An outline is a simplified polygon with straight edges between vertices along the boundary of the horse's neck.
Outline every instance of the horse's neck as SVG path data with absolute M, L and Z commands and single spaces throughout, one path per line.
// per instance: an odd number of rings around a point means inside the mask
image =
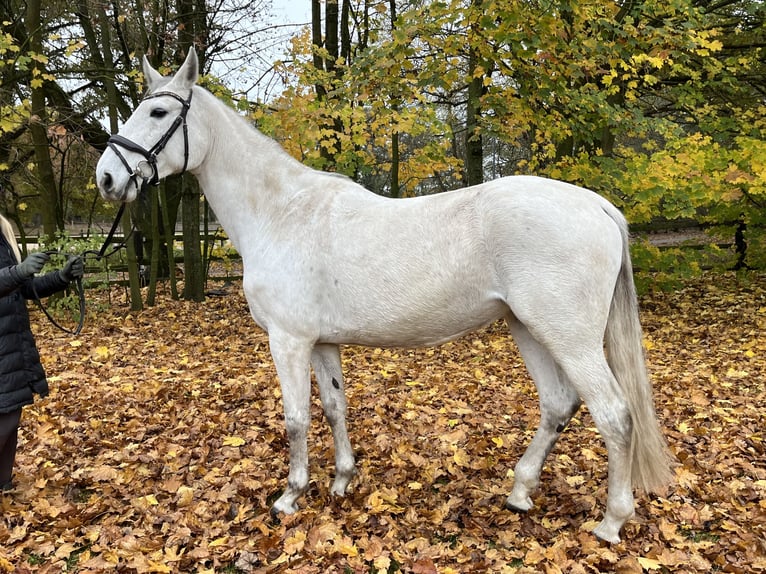
M 274 218 L 285 209 L 292 195 L 292 185 L 298 177 L 309 169 L 293 159 L 274 142 L 250 126 L 241 118 L 218 101 L 211 102 L 212 110 L 207 116 L 210 127 L 210 146 L 204 162 L 195 172 L 206 197 L 218 218 L 237 249 L 241 252 L 241 246 L 264 232 Z

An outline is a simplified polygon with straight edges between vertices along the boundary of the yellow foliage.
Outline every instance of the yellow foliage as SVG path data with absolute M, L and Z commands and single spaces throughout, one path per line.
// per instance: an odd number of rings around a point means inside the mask
M 224 438 L 223 442 L 223 446 L 238 447 L 243 445 L 247 442 L 243 438 L 236 436 L 229 436 Z

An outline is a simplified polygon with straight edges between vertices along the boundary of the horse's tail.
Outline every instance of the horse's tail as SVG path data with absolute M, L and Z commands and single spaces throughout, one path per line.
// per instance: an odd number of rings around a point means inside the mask
M 622 262 L 611 305 L 605 336 L 608 363 L 626 398 L 632 419 L 631 456 L 633 485 L 648 492 L 659 489 L 671 481 L 673 474 L 670 465 L 672 459 L 658 421 L 653 402 L 652 389 L 646 367 L 637 298 L 629 249 L 628 226 L 623 216 L 611 205 L 607 212 L 620 227 L 622 238 Z

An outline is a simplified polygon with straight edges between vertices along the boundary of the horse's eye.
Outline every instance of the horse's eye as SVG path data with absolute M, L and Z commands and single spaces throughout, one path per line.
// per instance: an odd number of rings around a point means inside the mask
M 167 110 L 166 110 L 162 108 L 155 108 L 150 111 L 150 116 L 154 118 L 161 118 L 167 115 Z

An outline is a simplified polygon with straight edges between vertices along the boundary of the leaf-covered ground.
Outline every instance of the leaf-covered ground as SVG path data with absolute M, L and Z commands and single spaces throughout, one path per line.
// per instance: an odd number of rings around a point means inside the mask
M 267 511 L 287 477 L 287 449 L 278 387 L 265 336 L 252 323 L 238 285 L 201 305 L 164 300 L 156 307 L 134 315 L 118 305 L 89 314 L 84 333 L 76 338 L 55 332 L 35 310 L 34 326 L 52 386 L 52 395 L 25 410 L 14 492 L 0 496 L 0 572 L 413 572 L 766 572 L 766 458 L 763 427 L 766 398 L 766 276 L 712 276 L 696 280 L 674 293 L 658 293 L 642 297 L 643 321 L 658 410 L 677 460 L 676 482 L 664 496 L 639 495 L 636 519 L 626 525 L 621 544 L 601 544 L 589 533 L 603 514 L 605 492 L 606 453 L 586 410 L 581 411 L 550 456 L 533 512 L 522 516 L 501 508 L 512 483 L 512 469 L 535 431 L 538 415 L 536 395 L 515 348 L 500 324 L 439 348 L 416 350 L 346 349 L 343 353 L 349 398 L 349 426 L 360 470 L 347 499 L 331 499 L 332 439 L 315 401 L 310 445 L 312 482 L 299 514 L 274 521 Z

